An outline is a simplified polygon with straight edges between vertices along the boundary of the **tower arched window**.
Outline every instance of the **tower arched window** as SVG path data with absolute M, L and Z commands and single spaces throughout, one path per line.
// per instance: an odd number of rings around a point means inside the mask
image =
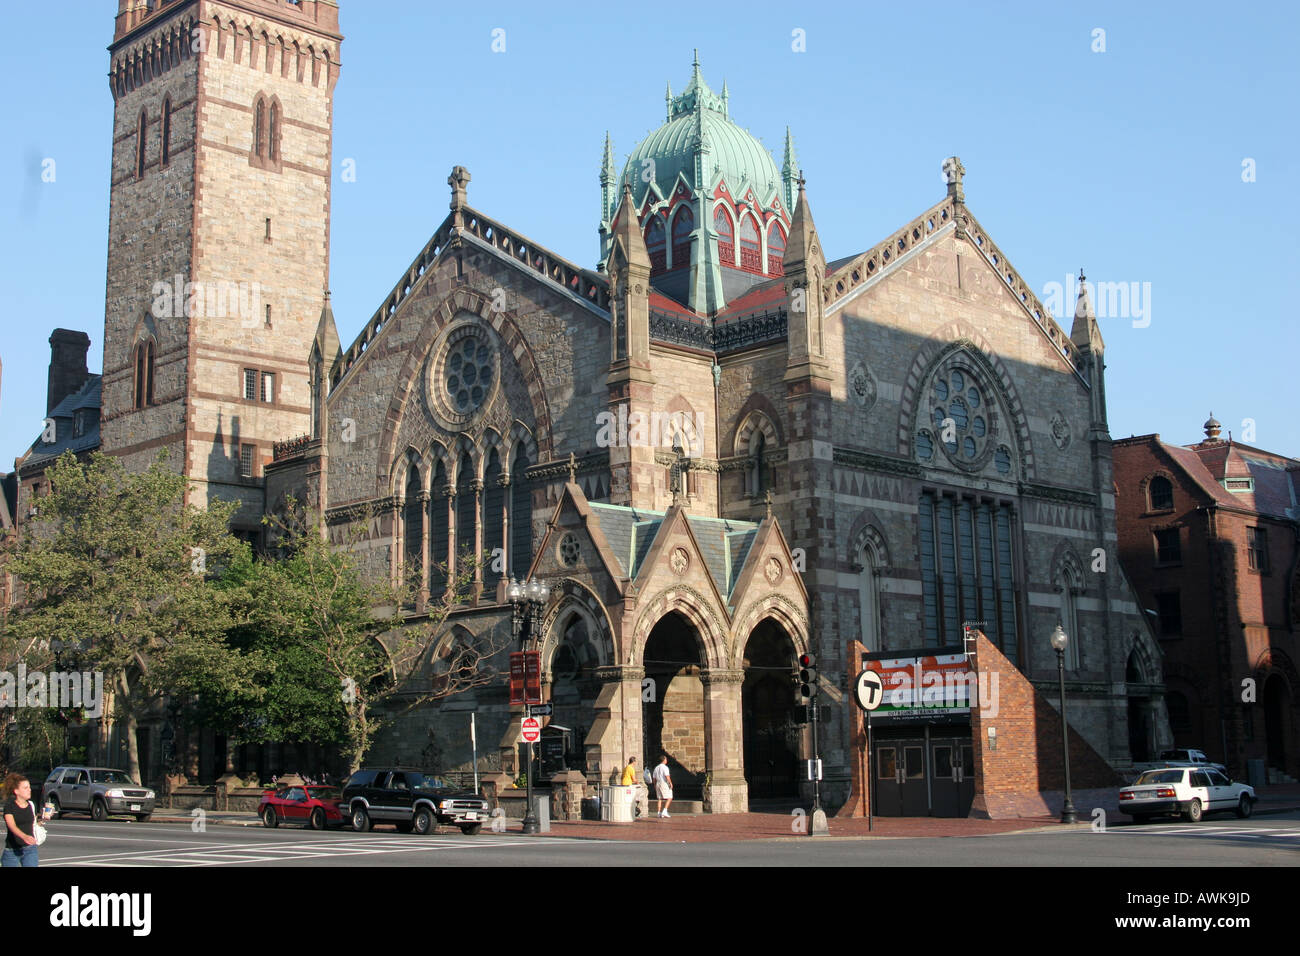
M 447 477 L 443 462 L 440 458 L 435 465 L 431 486 L 429 521 L 430 533 L 430 593 L 434 600 L 440 599 L 446 589 L 447 581 L 446 571 L 449 564 L 449 500 L 445 493 Z
M 137 179 L 143 178 L 145 174 L 147 130 L 148 124 L 146 112 L 142 109 L 138 119 L 136 169 Z
M 760 238 L 758 230 L 752 217 L 747 215 L 741 218 L 740 241 L 741 269 L 753 272 L 762 272 Z
M 529 463 L 525 449 L 521 445 L 517 449 L 512 462 L 510 492 L 511 499 L 510 522 L 511 536 L 510 573 L 512 577 L 519 578 L 527 573 L 532 561 L 532 513 L 533 509 L 531 488 L 526 473 Z
M 266 102 L 260 95 L 255 101 L 254 112 L 253 145 L 253 156 L 257 159 L 266 159 Z
M 272 100 L 269 111 L 269 127 L 267 141 L 269 159 L 273 162 L 279 162 L 280 156 L 281 107 L 277 100 Z
M 664 271 L 666 267 L 666 233 L 662 217 L 657 214 L 651 214 L 650 219 L 645 231 L 645 240 L 651 264 L 651 274 Z
M 139 410 L 153 404 L 154 399 L 155 345 L 153 339 L 145 339 L 137 343 L 134 352 L 135 375 L 134 380 L 134 407 Z
M 168 166 L 170 159 L 171 111 L 171 104 L 170 97 L 165 97 L 163 102 L 161 118 L 161 166 Z
M 719 257 L 722 264 L 734 266 L 735 262 L 734 229 L 731 218 L 725 207 L 720 205 L 715 209 L 714 220 L 714 228 L 718 235 L 719 251 Z
M 786 240 L 779 223 L 773 222 L 769 228 L 768 235 L 767 271 L 771 275 L 783 275 L 783 260 L 786 248 Z
M 408 474 L 405 492 L 404 519 L 404 548 L 406 584 L 417 593 L 424 587 L 424 505 L 422 499 L 422 486 L 418 460 L 413 454 L 408 461 Z
M 683 203 L 678 208 L 673 220 L 672 237 L 672 269 L 690 266 L 690 250 L 691 236 L 694 230 L 695 226 L 693 213 L 689 205 Z
M 766 448 L 766 438 L 760 431 L 755 438 L 750 465 L 750 493 L 752 498 L 761 498 L 767 489 L 766 462 L 765 458 Z

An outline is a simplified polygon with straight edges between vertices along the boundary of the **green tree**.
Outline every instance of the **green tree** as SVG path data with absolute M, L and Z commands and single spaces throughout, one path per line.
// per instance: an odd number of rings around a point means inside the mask
M 68 452 L 49 470 L 50 494 L 42 499 L 39 516 L 21 540 L 10 567 L 26 588 L 26 601 L 10 613 L 6 630 L 20 645 L 74 648 L 81 669 L 103 672 L 106 697 L 112 689 L 113 717 L 125 726 L 128 747 L 127 770 L 137 780 L 140 776 L 137 736 L 139 718 L 168 695 L 184 696 L 239 686 L 257 686 L 252 678 L 264 664 L 256 654 L 233 650 L 224 637 L 235 622 L 231 593 L 214 587 L 214 580 L 248 549 L 228 531 L 235 504 L 213 502 L 203 511 L 185 503 L 186 479 L 170 470 L 164 454 L 144 473 L 128 473 L 117 459 L 97 452 L 84 463 Z
M 352 772 L 359 769 L 378 732 L 402 713 L 495 681 L 499 673 L 494 660 L 509 641 L 498 634 L 472 639 L 455 637 L 447 618 L 472 586 L 475 562 L 462 558 L 444 600 L 435 600 L 418 615 L 402 618 L 401 609 L 412 603 L 412 587 L 367 579 L 358 565 L 364 521 L 358 523 L 339 546 L 331 545 L 320 526 L 307 523 L 291 502 L 291 521 L 276 523 L 275 532 L 285 560 L 265 563 L 250 585 L 251 621 L 257 629 L 285 637 L 282 648 L 303 651 L 325 677 L 315 693 L 333 696 L 332 713 L 342 713 L 342 750 Z

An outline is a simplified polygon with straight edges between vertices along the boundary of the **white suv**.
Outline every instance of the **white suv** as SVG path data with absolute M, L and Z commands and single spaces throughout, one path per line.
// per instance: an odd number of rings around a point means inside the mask
M 1256 798 L 1255 791 L 1249 785 L 1233 782 L 1217 770 L 1171 767 L 1145 771 L 1132 786 L 1121 789 L 1119 796 L 1119 809 L 1139 822 L 1158 814 L 1180 814 L 1193 823 L 1200 821 L 1204 813 L 1231 809 L 1241 818 L 1250 817 Z

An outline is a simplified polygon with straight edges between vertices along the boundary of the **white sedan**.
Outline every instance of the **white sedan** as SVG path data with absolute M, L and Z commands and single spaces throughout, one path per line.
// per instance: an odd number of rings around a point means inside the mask
M 1250 816 L 1257 797 L 1252 787 L 1231 781 L 1216 769 L 1164 768 L 1145 771 L 1133 785 L 1121 789 L 1119 796 L 1119 809 L 1139 822 L 1159 814 L 1180 814 L 1190 822 L 1199 822 L 1205 813 L 1230 810 L 1243 818 Z

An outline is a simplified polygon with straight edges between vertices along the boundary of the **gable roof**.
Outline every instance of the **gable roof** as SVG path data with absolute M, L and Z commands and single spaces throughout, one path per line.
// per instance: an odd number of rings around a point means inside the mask
M 28 452 L 18 463 L 19 474 L 29 474 L 43 468 L 69 450 L 79 454 L 91 451 L 100 446 L 100 421 L 98 415 L 91 416 L 83 435 L 74 437 L 74 429 L 66 424 L 74 421 L 77 412 L 86 409 L 101 409 L 102 375 L 91 375 L 79 390 L 66 397 L 46 416 L 56 421 L 56 441 L 49 443 L 42 442 L 39 438 L 33 443 Z

